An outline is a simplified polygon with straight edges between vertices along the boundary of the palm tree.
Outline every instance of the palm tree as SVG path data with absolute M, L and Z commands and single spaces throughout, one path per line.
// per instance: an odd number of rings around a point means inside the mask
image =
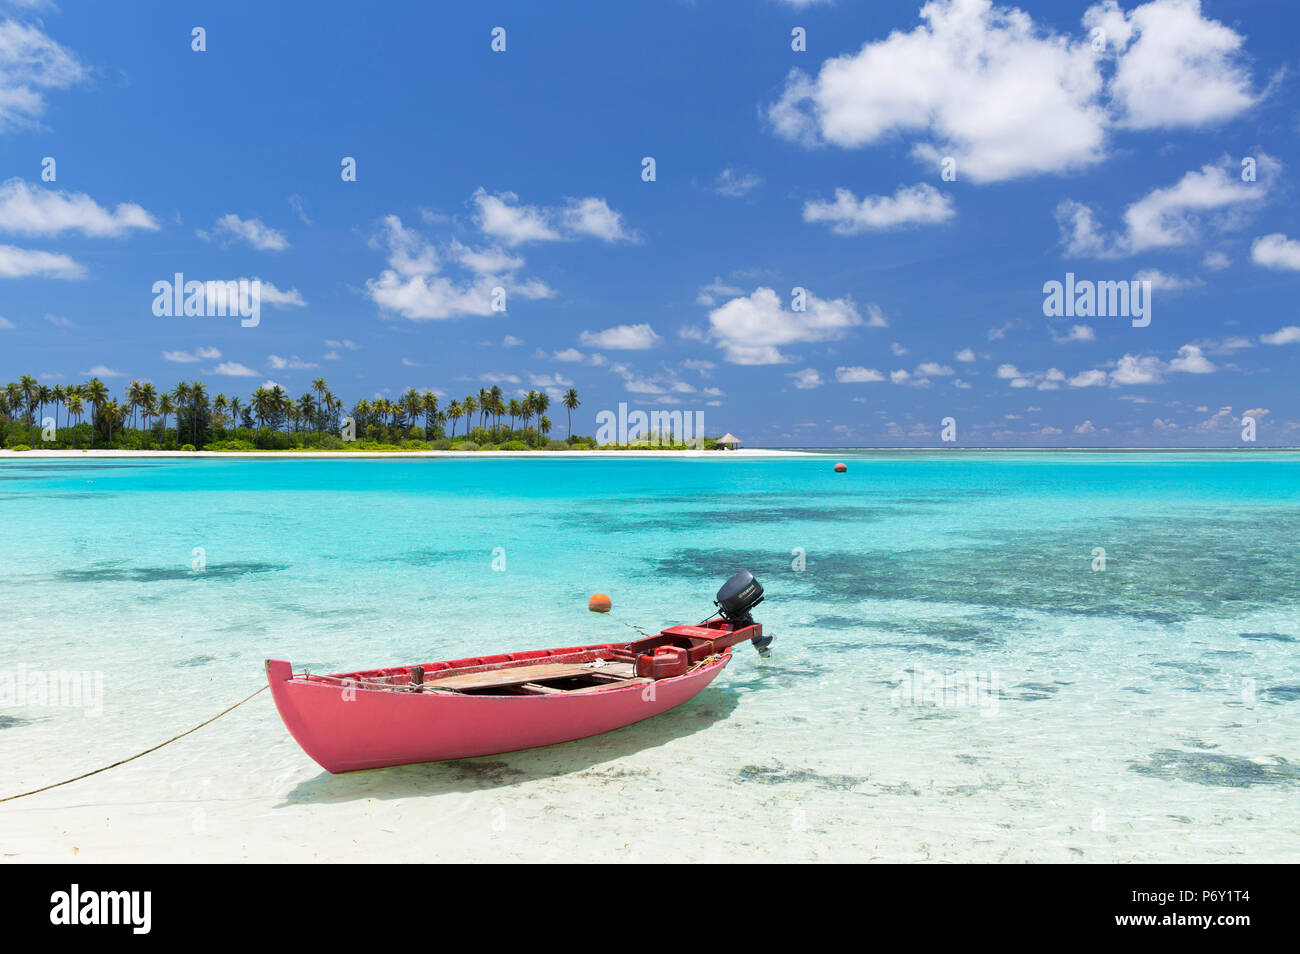
M 108 434 L 108 442 L 111 447 L 114 424 L 124 423 L 129 410 L 115 400 L 109 400 L 103 408 L 103 418 L 107 426 Z
M 15 382 L 10 382 L 4 389 L 6 403 L 11 426 L 14 417 L 21 413 L 23 405 L 23 395 L 21 385 Z
M 159 437 L 160 442 L 163 440 L 167 426 L 167 417 L 174 413 L 176 409 L 171 394 L 164 392 L 159 396 L 158 410 L 161 420 L 162 427 Z M 178 430 L 179 428 L 179 418 L 178 420 Z
M 363 398 L 357 402 L 354 408 L 353 418 L 357 430 L 364 436 L 368 434 L 368 427 L 370 416 L 373 410 L 370 402 Z
M 181 434 L 182 420 L 182 414 L 190 403 L 190 385 L 182 380 L 171 391 L 176 417 L 177 445 L 181 444 L 182 440 Z
M 553 425 L 548 416 L 542 415 L 539 419 L 538 426 L 540 431 L 544 436 L 548 436 Z
M 229 400 L 229 409 L 232 422 L 232 427 L 237 428 L 241 425 L 239 416 L 243 405 L 239 397 L 235 396 Z
M 127 406 L 132 423 L 134 427 L 136 409 L 142 404 L 142 388 L 140 380 L 132 380 L 129 384 L 126 390 Z
M 335 396 L 332 392 L 327 391 L 326 396 L 328 414 L 327 417 L 327 424 L 333 430 L 339 426 L 339 413 L 344 406 L 342 401 Z
M 151 382 L 146 382 L 141 386 L 140 402 L 141 400 L 142 431 L 148 431 L 150 419 L 156 415 L 158 395 L 154 386 Z M 141 433 L 142 447 L 144 442 L 144 432 Z
M 315 421 L 315 429 L 318 433 L 322 428 L 323 422 L 322 418 L 324 410 L 329 407 L 330 402 L 326 400 L 328 393 L 327 383 L 324 377 L 317 377 L 312 381 L 311 389 L 316 395 L 315 409 L 317 413 L 317 417 Z
M 250 406 L 258 424 L 258 431 L 262 429 L 264 420 L 272 414 L 273 404 L 271 392 L 264 387 L 258 387 L 253 394 Z
M 33 423 L 32 413 L 35 406 L 35 396 L 38 391 L 39 386 L 34 378 L 29 375 L 22 375 L 19 382 L 19 387 L 23 396 L 24 404 L 27 410 L 27 422 L 30 429 Z
M 88 384 L 83 386 L 83 396 L 92 406 L 92 429 L 91 434 L 92 448 L 94 445 L 95 431 L 97 427 L 101 407 L 108 398 L 109 394 L 107 387 L 97 378 L 93 378 Z
M 476 400 L 473 396 L 466 396 L 462 403 L 462 408 L 467 420 L 467 435 L 473 422 L 473 418 L 478 408 L 478 404 Z
M 438 399 L 436 394 L 432 391 L 425 391 L 422 400 L 422 408 L 425 418 L 426 439 L 432 439 L 433 433 L 437 425 L 437 419 L 439 414 Z
M 452 421 L 451 436 L 454 440 L 457 421 L 460 419 L 464 412 L 462 405 L 457 400 L 453 399 L 450 404 L 447 410 L 447 417 Z
M 506 410 L 502 388 L 498 385 L 493 385 L 489 391 L 489 398 L 492 411 L 496 417 L 496 423 L 499 427 L 500 421 L 500 417 L 504 415 Z
M 423 399 L 419 392 L 411 387 L 402 399 L 403 407 L 407 420 L 407 435 L 409 439 L 410 431 L 424 406 Z
M 507 413 L 510 418 L 510 430 L 513 434 L 516 419 L 522 415 L 522 406 L 519 400 L 513 398 L 508 401 Z
M 299 397 L 296 410 L 299 420 L 306 422 L 311 422 L 317 417 L 317 404 L 310 393 L 304 393 Z M 316 379 L 319 381 L 323 379 Z
M 271 410 L 277 423 L 282 418 L 286 418 L 290 403 L 288 395 L 280 385 L 275 384 L 270 391 Z
M 66 401 L 67 393 L 63 385 L 55 385 L 52 392 L 52 397 L 55 408 L 55 435 L 57 440 L 59 409 L 59 405 Z
M 66 398 L 67 408 L 69 417 L 76 417 L 78 425 L 83 412 L 83 400 L 79 388 L 70 388 Z
M 224 428 L 226 425 L 227 415 L 229 404 L 227 397 L 223 393 L 219 392 L 212 402 L 213 412 L 213 417 L 212 422 L 214 427 Z
M 44 421 L 43 410 L 44 406 L 53 400 L 53 393 L 51 387 L 42 385 L 37 388 L 36 397 L 39 407 L 42 426 Z
M 530 422 L 536 413 L 536 408 L 537 392 L 530 388 L 522 402 L 523 409 L 524 427 L 527 431 Z
M 568 435 L 572 438 L 572 421 L 571 419 L 572 411 L 579 407 L 580 403 L 577 392 L 574 388 L 570 387 L 563 396 L 562 403 L 568 413 Z
M 193 381 L 189 390 L 192 408 L 193 444 L 198 447 L 198 428 L 201 412 L 206 412 L 208 408 L 207 388 L 202 382 Z

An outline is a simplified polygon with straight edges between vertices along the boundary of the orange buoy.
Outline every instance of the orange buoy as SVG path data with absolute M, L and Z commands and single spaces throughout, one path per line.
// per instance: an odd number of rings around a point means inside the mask
M 847 470 L 847 466 L 844 462 L 839 462 L 834 465 L 834 471 L 837 473 L 845 473 Z
M 612 603 L 611 599 L 608 595 L 601 593 L 597 593 L 590 598 L 588 606 L 589 610 L 594 612 L 605 613 L 609 612 L 612 608 Z

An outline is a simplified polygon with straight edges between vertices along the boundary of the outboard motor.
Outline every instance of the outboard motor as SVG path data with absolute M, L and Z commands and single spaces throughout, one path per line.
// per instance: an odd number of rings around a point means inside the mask
M 764 588 L 748 570 L 741 570 L 735 574 L 719 589 L 715 601 L 719 614 L 736 628 L 742 628 L 754 624 L 750 610 L 764 600 Z M 751 640 L 761 657 L 770 656 L 770 647 L 774 637 L 766 635 Z

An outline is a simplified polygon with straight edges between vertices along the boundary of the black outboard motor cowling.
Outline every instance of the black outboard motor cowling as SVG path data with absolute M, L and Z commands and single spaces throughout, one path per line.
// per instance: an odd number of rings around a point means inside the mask
M 736 625 L 748 625 L 753 622 L 749 611 L 763 600 L 763 587 L 749 571 L 741 570 L 732 576 L 718 591 L 715 603 L 724 618 Z
M 735 574 L 719 589 L 715 602 L 721 616 L 737 628 L 752 625 L 753 621 L 750 611 L 764 600 L 764 591 L 762 586 L 748 570 L 741 570 Z M 752 642 L 761 656 L 765 657 L 769 655 L 773 637 L 767 635 L 754 638 Z

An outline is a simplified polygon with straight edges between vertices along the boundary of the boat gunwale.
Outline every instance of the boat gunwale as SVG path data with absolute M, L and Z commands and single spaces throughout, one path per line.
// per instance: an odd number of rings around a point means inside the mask
M 444 676 L 453 672 L 461 674 L 523 665 L 540 660 L 552 660 L 559 657 L 604 651 L 627 650 L 629 643 L 607 643 L 536 650 L 529 650 L 469 657 L 457 659 L 328 674 L 295 673 L 293 678 L 340 679 L 362 680 L 369 678 L 382 678 L 400 675 L 409 675 L 413 668 L 423 668 L 426 679 L 432 676 Z
M 425 681 L 421 693 L 405 690 L 406 682 L 383 686 L 366 684 L 360 681 L 350 682 L 359 674 L 351 673 L 325 675 L 306 673 L 293 673 L 283 684 L 337 691 L 341 689 L 380 695 L 396 694 L 408 697 L 444 700 L 455 698 L 467 700 L 522 701 L 538 699 L 563 699 L 575 697 L 574 692 L 560 692 L 552 694 L 522 695 L 509 693 L 495 694 L 483 692 L 467 693 L 450 690 L 437 690 L 437 680 Z M 655 680 L 648 683 L 634 680 L 615 682 L 598 690 L 577 695 L 602 696 L 609 692 L 631 690 L 643 691 L 649 686 L 669 683 L 690 678 L 717 667 L 725 667 L 731 660 L 733 647 L 728 646 L 680 675 Z M 513 665 L 487 665 L 462 669 L 437 670 L 444 675 L 513 668 L 551 656 L 534 657 L 513 661 Z M 572 647 L 558 652 L 572 654 L 624 647 L 628 644 L 600 644 L 586 647 Z M 417 665 L 365 672 L 370 673 L 408 674 Z

